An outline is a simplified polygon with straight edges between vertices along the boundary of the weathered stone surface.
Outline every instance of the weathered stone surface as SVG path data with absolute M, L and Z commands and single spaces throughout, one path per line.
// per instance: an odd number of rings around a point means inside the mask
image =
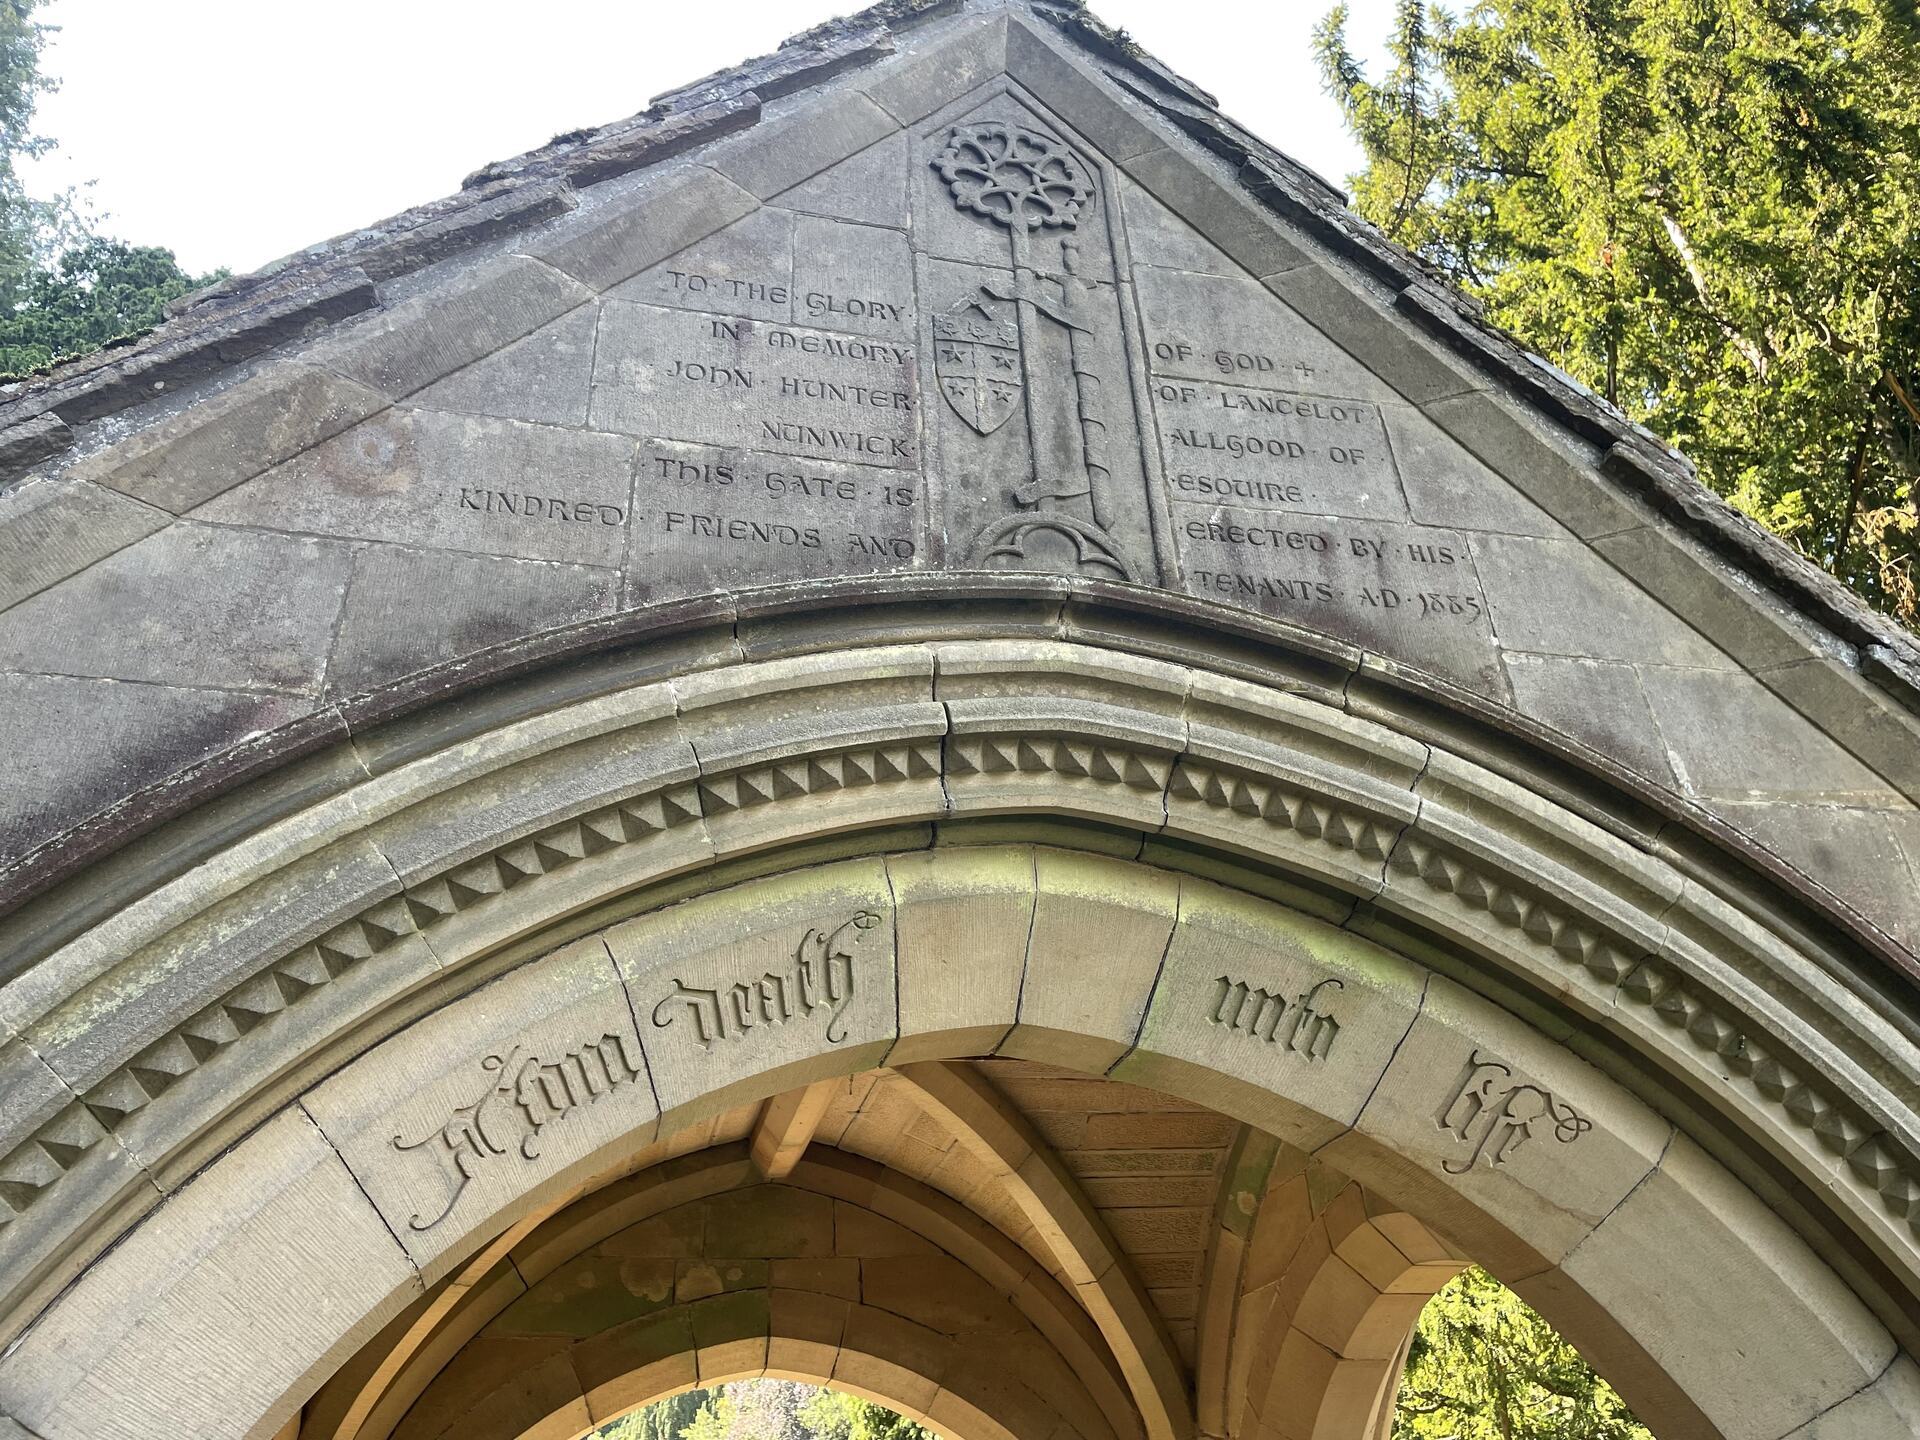
M 509 233 L 568 212 L 575 201 L 565 182 L 544 182 L 513 188 L 440 218 L 410 228 L 360 257 L 361 268 L 375 280 L 386 280 L 473 248 L 496 236 Z
M 710 162 L 717 171 L 763 201 L 867 148 L 899 127 L 892 117 L 862 93 L 846 92 L 810 103 L 714 148 Z
M 916 124 L 941 107 L 998 76 L 1006 66 L 1006 23 L 1004 17 L 990 16 L 948 34 L 925 51 L 901 57 L 860 79 L 864 91 L 903 126 Z
M 315 350 L 315 359 L 392 399 L 399 399 L 533 331 L 592 297 L 585 287 L 553 268 L 520 256 L 504 256 L 467 278 L 458 291 L 414 300 Z
M 784 322 L 794 319 L 793 281 L 795 216 L 784 210 L 763 206 L 609 290 L 611 298 L 698 312 Z
M 1786 1225 L 1685 1138 L 1677 1136 L 1655 1170 L 1563 1264 L 1560 1271 L 1626 1327 L 1731 1440 L 1770 1440 L 1835 1406 L 1877 1378 L 1896 1353 L 1891 1338 Z M 1653 1260 L 1661 1254 L 1686 1256 L 1685 1270 Z M 1771 1266 L 1752 1263 L 1757 1254 L 1772 1257 Z
M 908 171 L 911 155 L 905 134 L 886 138 L 774 198 L 773 205 L 808 214 L 905 230 L 909 223 Z
M 996 1053 L 1059 1065 L 1089 1073 L 1103 1073 L 1133 1045 L 1173 932 L 1181 886 L 1163 875 L 1144 885 L 1136 868 L 1099 857 L 1042 849 L 1035 852 L 1039 888 L 1016 1024 Z M 1089 973 L 1099 973 L 1102 983 L 1088 984 Z
M 1874 1440 L 1878 1437 L 1920 1432 L 1920 1366 L 1904 1355 L 1896 1359 L 1885 1373 L 1866 1389 L 1820 1415 L 1792 1433 L 1786 1440 Z
M 1408 1171 L 1449 1174 L 1455 1197 L 1434 1196 L 1424 1213 L 1434 1225 L 1460 1232 L 1460 1221 L 1448 1226 L 1446 1210 L 1464 1201 L 1501 1216 L 1505 1226 L 1550 1262 L 1558 1263 L 1656 1167 L 1673 1131 L 1670 1125 L 1561 1046 L 1443 977 L 1431 979 L 1420 1012 L 1355 1123 L 1359 1135 L 1393 1153 Z M 1344 1163 L 1338 1143 L 1324 1154 L 1336 1166 Z
M 71 477 L 91 481 L 174 513 L 183 513 L 383 409 L 389 401 L 368 387 L 316 368 L 301 367 L 264 374 L 100 454 L 77 463 Z
M 615 609 L 621 592 L 618 571 L 506 558 L 417 550 L 381 545 L 365 548 L 357 556 L 327 670 L 327 687 L 334 694 L 357 694 L 411 672 L 539 629 L 582 621 Z
M 1014 1021 L 1026 965 L 1035 904 L 1035 861 L 1031 852 L 994 853 L 935 850 L 924 854 L 890 857 L 886 866 L 898 910 L 899 1038 L 886 1057 L 891 1066 L 950 1056 L 991 1053 Z
M 601 429 L 711 445 L 781 450 L 790 455 L 898 468 L 916 464 L 918 396 L 913 347 L 898 341 L 850 336 L 816 328 L 745 320 L 728 322 L 682 311 L 610 301 L 603 316 L 595 374 L 592 422 Z
M 1672 754 L 1683 785 L 1693 793 L 1729 800 L 1905 806 L 1889 784 L 1795 713 L 1756 679 L 1739 672 L 1649 668 L 1642 671 L 1642 682 L 1656 723 Z M 1730 732 L 1743 736 L 1739 746 L 1725 743 Z
M 1624 662 L 1509 652 L 1503 659 L 1516 706 L 1602 753 L 1621 761 L 1659 784 L 1670 785 L 1675 781 L 1670 756 L 1656 726 L 1635 667 Z
M 448 204 L 182 310 L 179 332 L 9 397 L 16 459 L 73 429 L 0 547 L 0 864 L 132 792 L 331 701 L 300 735 L 352 734 L 313 771 L 158 832 L 100 885 L 84 882 L 22 923 L 65 947 L 0 989 L 0 1025 L 45 1056 L 46 1074 L 2 1046 L 9 1282 L 49 1296 L 153 1200 L 324 1071 L 312 1107 L 361 1184 L 316 1151 L 343 1265 L 388 1229 L 434 1275 L 470 1227 L 495 1228 L 591 1167 L 634 1159 L 661 1102 L 684 1128 L 644 1158 L 743 1142 L 767 1093 L 822 1079 L 850 1150 L 891 1145 L 1025 1244 L 1061 1220 L 1022 1210 L 949 1132 L 870 1077 L 837 1077 L 999 1050 L 1179 1091 L 1169 1109 L 1040 1110 L 1119 1239 L 1141 1294 L 1082 1295 L 1200 1375 L 1227 1368 L 1197 1320 L 1232 1313 L 1204 1269 L 1216 1173 L 1235 1126 L 1196 1100 L 1321 1151 L 1299 1186 L 1306 1217 L 1333 1238 L 1289 1335 L 1241 1364 L 1298 1391 L 1331 1383 L 1343 1306 L 1394 1280 L 1339 1165 L 1372 1179 L 1544 1300 L 1647 1337 L 1619 1347 L 1674 1401 L 1675 1434 L 1872 1433 L 1901 1393 L 1889 1346 L 1824 1267 L 1774 1243 L 1818 1202 L 1902 1285 L 1911 1252 L 1900 993 L 1867 969 L 1920 936 L 1920 814 L 1911 717 L 1884 707 L 1913 655 L 1785 562 L 1732 567 L 1744 531 L 1624 423 L 1479 327 L 1325 188 L 1233 130 L 1205 100 L 1090 20 L 917 3 L 827 28 L 663 102 L 663 114 L 572 137 L 496 171 L 480 203 Z M 894 1388 L 958 1432 L 1017 1419 L 1012 1434 L 1120 1434 L 1132 1422 L 1096 1334 L 1063 1369 L 1006 1347 L 1007 1309 L 891 1220 L 847 1218 L 845 1198 L 882 1183 L 850 1165 L 795 1226 L 720 1205 L 714 1228 L 773 1255 L 632 1254 L 634 1285 L 516 1316 L 486 1405 L 437 1401 L 418 1413 L 447 1433 L 486 1423 L 579 1429 L 655 1384 L 780 1363 Z M 110 1260 L 66 1296 L 76 1354 L 145 1309 L 153 1347 L 128 1339 L 64 1393 L 81 1396 L 48 1438 L 217 1432 L 215 1363 L 239 1372 L 235 1431 L 341 1358 L 248 1300 L 272 1387 L 227 1333 L 176 1367 L 197 1337 Z M 265 1029 L 182 1030 L 371 895 L 416 931 Z M 1711 1108 L 1797 1187 L 1773 1218 L 1732 1181 L 1669 1154 L 1659 1125 L 1573 1054 L 1603 1040 L 1692 1126 Z M 514 1047 L 590 1015 L 607 1090 L 524 1135 Z M 1680 800 L 1759 840 L 1808 879 L 1717 854 Z M 467 992 L 371 1050 L 340 1032 L 364 1013 L 382 1027 L 427 1007 L 425 980 Z M 163 1097 L 122 1110 L 129 1058 L 185 1054 Z M 1772 988 L 1788 965 L 1821 983 L 1821 1027 L 1809 1040 Z M 1391 1355 L 1418 1296 L 1397 1290 L 1368 1324 L 1369 1365 Z M 1054 184 L 1015 211 L 989 179 L 1041 155 Z M 593 1316 L 627 1332 L 581 1348 L 579 1369 L 534 1352 Z M 1833 1110 L 1758 1059 L 1793 1050 L 1834 1082 Z M 1045 1406 L 1072 1372 L 1112 1392 L 1061 1427 Z M 1506 998 L 1510 1013 L 1388 954 L 1373 935 Z M 637 913 L 613 934 L 467 990 L 527 955 Z M 173 787 L 146 796 L 72 843 L 163 815 Z M 790 1334 L 771 1321 L 794 1286 L 825 1307 Z M 375 316 L 313 344 L 307 326 L 377 300 Z M 457 698 L 384 731 L 372 723 L 431 693 Z M 1770 925 L 1698 923 L 1704 896 Z M 1534 745 L 1558 736 L 1597 751 L 1600 770 Z M 421 270 L 482 238 L 507 253 Z
M 73 438 L 71 428 L 55 414 L 43 413 L 0 431 L 0 484 L 11 480 L 42 460 L 58 454 L 70 446 Z
M 196 518 L 221 523 L 616 568 L 624 559 L 635 450 L 631 440 L 616 436 L 474 416 L 396 407 L 237 488 L 196 512 Z
M 625 990 L 601 940 L 592 939 L 555 953 L 435 1012 L 362 1056 L 309 1092 L 302 1102 L 430 1284 L 458 1258 L 464 1239 L 477 1225 L 498 1229 L 542 1186 L 553 1192 L 603 1166 L 617 1149 L 633 1149 L 650 1139 L 658 1112 Z
M 87 568 L 91 564 L 154 533 L 169 523 L 166 514 L 93 486 L 46 483 L 22 487 L 0 498 L 0 609 L 4 609 Z
M 605 291 L 754 210 L 754 198 L 715 170 L 696 167 L 635 195 L 606 204 L 527 245 L 525 252 L 576 278 L 595 291 Z
M 310 703 L 297 697 L 187 688 L 63 676 L 0 674 L 0 724 L 9 738 L 0 756 L 0 789 L 8 798 L 0 813 L 0 857 L 13 862 L 51 835 L 57 835 L 124 799 L 133 787 L 129 777 L 164 778 L 306 713 Z
M 1474 565 L 1486 590 L 1494 624 L 1504 645 L 1514 650 L 1706 669 L 1730 669 L 1732 662 L 1672 612 L 1629 583 L 1613 568 L 1577 542 L 1491 534 L 1475 537 L 1472 547 Z M 1613 616 L 1613 622 L 1597 628 L 1591 618 L 1600 612 Z
M 550 425 L 584 427 L 587 420 L 593 354 L 599 314 L 597 307 L 584 305 L 515 342 L 423 389 L 411 402 L 423 409 L 485 415 Z
M 344 547 L 322 541 L 191 524 L 177 524 L 105 559 L 66 585 L 34 596 L 0 616 L 0 670 L 87 676 L 171 686 L 307 694 L 317 688 L 331 624 L 344 592 L 350 555 Z M 101 618 L 98 627 L 77 627 L 68 622 L 76 607 Z

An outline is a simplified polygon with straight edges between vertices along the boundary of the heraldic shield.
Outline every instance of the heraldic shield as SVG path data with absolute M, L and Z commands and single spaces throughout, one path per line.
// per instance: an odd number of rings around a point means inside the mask
M 985 436 L 1004 424 L 1019 404 L 1024 386 L 1017 323 L 1010 305 L 984 294 L 956 305 L 934 318 L 935 367 L 941 390 L 950 406 L 970 427 Z

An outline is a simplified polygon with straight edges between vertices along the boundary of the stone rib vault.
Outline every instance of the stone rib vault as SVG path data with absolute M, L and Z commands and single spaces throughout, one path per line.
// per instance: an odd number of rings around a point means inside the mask
M 684 1385 L 764 1372 L 846 1385 L 967 1440 L 1379 1440 L 1418 1305 L 1470 1259 L 1518 1287 L 1598 1363 L 1665 1440 L 1850 1440 L 1920 1431 L 1920 728 L 1920 650 L 1696 485 L 1684 460 L 1500 335 L 1303 171 L 1081 8 L 1044 0 L 892 0 L 608 125 L 476 172 L 458 194 L 189 298 L 155 335 L 13 389 L 0 405 L 0 1439 L 232 1436 L 305 1440 L 567 1436 Z

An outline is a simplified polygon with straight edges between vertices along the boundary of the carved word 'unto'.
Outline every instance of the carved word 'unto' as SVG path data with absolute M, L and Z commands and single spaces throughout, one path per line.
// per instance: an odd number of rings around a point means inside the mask
M 1310 1062 L 1328 1058 L 1341 1028 L 1338 1020 L 1314 1007 L 1322 989 L 1343 989 L 1341 980 L 1325 978 L 1289 1002 L 1282 995 L 1222 976 L 1216 979 L 1217 992 L 1210 1022 L 1281 1047 L 1285 1053 L 1301 1055 Z
M 691 1018 L 700 1048 L 745 1035 L 757 1027 L 771 1028 L 827 1010 L 826 1039 L 836 1045 L 846 1038 L 841 1021 L 854 996 L 857 982 L 854 966 L 858 944 L 882 922 L 878 912 L 861 911 L 829 933 L 810 927 L 796 946 L 791 967 L 783 972 L 768 971 L 758 978 L 719 989 L 693 987 L 675 977 L 672 991 L 653 1008 L 652 1024 L 664 1029 L 683 1016 Z
M 470 1104 L 456 1108 L 441 1126 L 411 1143 L 395 1134 L 392 1147 L 404 1152 L 432 1145 L 450 1190 L 440 1211 L 429 1220 L 416 1213 L 408 1223 L 415 1232 L 431 1229 L 447 1217 L 482 1162 L 517 1149 L 524 1159 L 538 1159 L 541 1131 L 551 1123 L 641 1077 L 645 1071 L 632 1057 L 628 1036 L 611 1032 L 555 1059 L 545 1060 L 518 1047 L 483 1058 L 481 1067 L 495 1077 Z
M 1485 1058 L 1476 1047 L 1463 1070 L 1460 1081 L 1436 1115 L 1438 1128 L 1453 1135 L 1457 1143 L 1473 1145 L 1472 1153 L 1462 1161 L 1443 1161 L 1443 1170 L 1462 1176 L 1484 1158 L 1490 1169 L 1502 1166 L 1543 1127 L 1561 1144 L 1570 1144 L 1592 1129 L 1591 1121 L 1538 1085 L 1515 1080 L 1511 1067 L 1496 1059 Z

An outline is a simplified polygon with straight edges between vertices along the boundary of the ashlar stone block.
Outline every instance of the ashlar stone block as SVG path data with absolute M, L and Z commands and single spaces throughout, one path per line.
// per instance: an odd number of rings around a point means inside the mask
M 597 293 L 608 289 L 754 211 L 757 199 L 717 171 L 702 166 L 692 166 L 588 210 L 529 243 L 523 251 L 576 278 Z
M 1101 1075 L 1134 1044 L 1173 931 L 1182 881 L 1111 858 L 1042 848 L 1035 853 L 1038 894 L 1019 1009 L 1019 1021 L 995 1053 L 1057 1065 Z
M 178 515 L 385 408 L 388 397 L 365 384 L 310 366 L 272 368 L 76 464 L 70 478 L 89 480 Z
M 20 485 L 0 498 L 0 611 L 81 571 L 97 561 L 163 528 L 169 522 L 167 514 L 98 486 L 48 483 Z
M 991 1052 L 1014 1023 L 1035 909 L 1036 863 L 1030 848 L 945 849 L 888 857 L 887 872 L 898 909 L 899 1039 L 887 1056 L 889 1065 Z
M 1676 1136 L 1657 1169 L 1564 1261 L 1560 1272 L 1630 1333 L 1729 1440 L 1774 1440 L 1851 1397 L 1881 1375 L 1896 1353 L 1893 1339 L 1783 1220 L 1687 1138 Z
M 458 290 L 423 296 L 382 314 L 314 350 L 314 360 L 390 399 L 402 399 L 432 382 L 521 338 L 591 298 L 591 290 L 554 267 L 523 256 L 512 255 L 490 262 L 472 274 Z
M 658 1112 L 626 992 L 601 940 L 580 941 L 496 980 L 414 1023 L 310 1090 L 303 1101 L 430 1284 L 462 1258 L 464 1239 L 479 1226 L 492 1232 L 537 1202 L 653 1139 Z
M 898 123 L 868 96 L 856 91 L 845 91 L 805 104 L 776 119 L 766 117 L 758 127 L 717 147 L 710 158 L 715 170 L 763 201 L 850 157 L 899 129 Z
M 626 437 L 479 416 L 395 407 L 230 491 L 194 512 L 197 519 L 281 530 L 616 568 L 624 559 L 636 448 Z

